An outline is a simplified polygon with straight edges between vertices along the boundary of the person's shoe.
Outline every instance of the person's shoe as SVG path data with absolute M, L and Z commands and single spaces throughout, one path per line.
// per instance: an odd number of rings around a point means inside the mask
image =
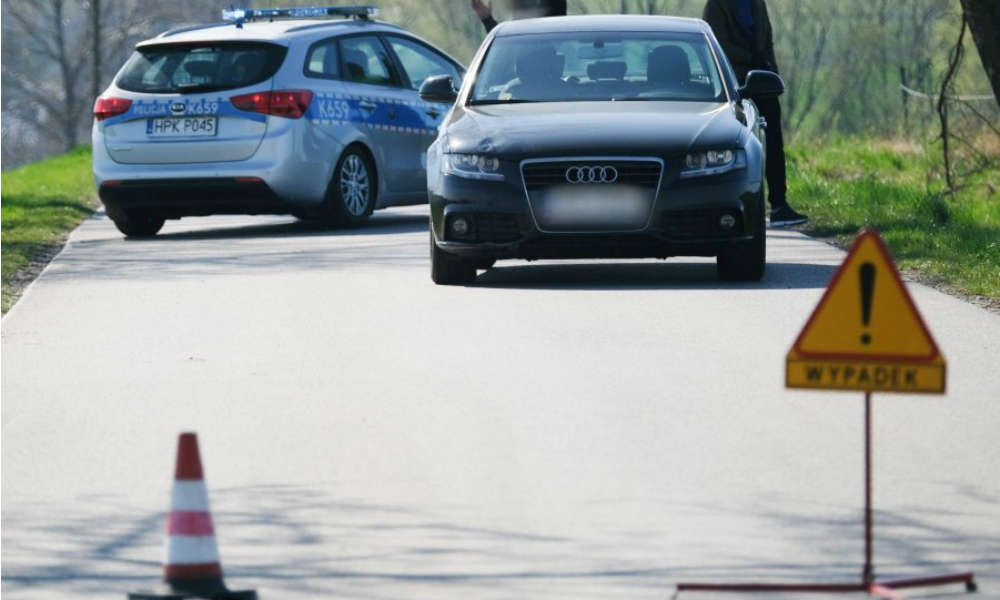
M 770 227 L 777 228 L 789 227 L 803 224 L 808 222 L 808 217 L 793 210 L 788 204 L 775 208 L 770 211 Z

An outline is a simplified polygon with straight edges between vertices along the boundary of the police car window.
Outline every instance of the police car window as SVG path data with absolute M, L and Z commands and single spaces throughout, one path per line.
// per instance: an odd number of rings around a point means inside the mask
M 579 32 L 578 33 L 534 34 L 496 38 L 484 59 L 471 98 L 472 103 L 551 101 L 608 101 L 656 100 L 725 102 L 725 88 L 704 36 L 697 34 L 658 32 Z
M 152 93 L 193 93 L 241 88 L 267 80 L 275 73 L 283 60 L 286 52 L 284 47 L 263 43 L 211 43 L 207 44 L 163 45 L 150 46 L 137 49 L 128 60 L 116 82 L 119 87 L 128 91 Z
M 306 75 L 327 78 L 338 78 L 340 73 L 338 45 L 336 39 L 332 39 L 315 44 L 310 49 L 306 64 Z
M 427 47 L 416 42 L 395 36 L 388 36 L 389 43 L 399 60 L 408 77 L 412 89 L 418 90 L 426 78 L 437 75 L 451 75 L 456 85 L 459 83 L 458 71 L 450 61 Z
M 390 60 L 381 42 L 377 37 L 369 36 L 352 36 L 340 40 L 341 59 L 343 72 L 342 79 L 353 82 L 377 85 L 393 85 L 390 67 Z

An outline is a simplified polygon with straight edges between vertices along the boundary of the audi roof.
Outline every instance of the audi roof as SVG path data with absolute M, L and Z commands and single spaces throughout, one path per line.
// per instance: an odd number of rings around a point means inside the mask
M 708 24 L 700 19 L 676 17 L 641 15 L 584 15 L 580 16 L 556 17 L 506 21 L 496 27 L 497 36 L 543 33 L 558 33 L 564 31 L 646 31 L 688 33 L 703 33 L 709 30 Z

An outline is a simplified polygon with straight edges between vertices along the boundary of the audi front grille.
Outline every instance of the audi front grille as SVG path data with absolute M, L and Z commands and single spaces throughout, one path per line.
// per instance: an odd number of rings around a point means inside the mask
M 579 232 L 596 233 L 613 233 L 643 230 L 648 224 L 663 172 L 663 161 L 657 158 L 577 157 L 546 159 L 528 159 L 520 164 L 525 193 L 536 225 L 542 232 L 565 233 Z
M 523 164 L 524 185 L 529 188 L 550 185 L 568 183 L 566 176 L 566 171 L 572 168 L 613 168 L 619 173 L 615 183 L 623 183 L 635 185 L 656 187 L 660 179 L 662 168 L 662 162 L 649 160 L 645 161 L 590 160 L 585 161 L 532 162 Z

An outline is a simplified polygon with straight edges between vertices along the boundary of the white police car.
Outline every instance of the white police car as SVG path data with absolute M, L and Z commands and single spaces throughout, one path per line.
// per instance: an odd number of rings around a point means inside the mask
M 304 218 L 322 218 L 344 226 L 362 222 L 377 208 L 426 202 L 425 152 L 450 105 L 421 101 L 417 90 L 427 77 L 446 74 L 460 80 L 464 67 L 436 47 L 398 27 L 372 20 L 374 7 L 223 10 L 224 22 L 172 30 L 141 43 L 94 106 L 93 169 L 101 200 L 120 231 L 129 236 L 155 236 L 166 219 L 225 213 L 246 214 L 291 213 Z M 315 17 L 346 16 L 332 21 Z

